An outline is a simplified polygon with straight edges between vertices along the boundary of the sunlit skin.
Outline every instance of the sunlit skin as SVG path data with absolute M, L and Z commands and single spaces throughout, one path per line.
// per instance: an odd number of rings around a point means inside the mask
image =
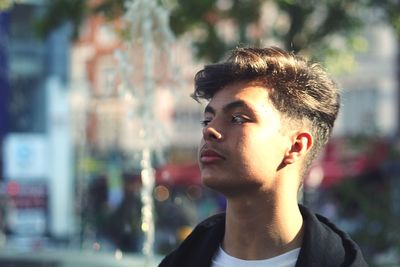
M 290 128 L 287 120 L 274 108 L 269 99 L 269 89 L 255 84 L 241 82 L 229 85 L 218 91 L 210 101 L 204 111 L 204 121 L 203 136 L 199 149 L 199 163 L 202 177 L 204 184 L 224 194 L 227 198 L 226 227 L 222 246 L 227 253 L 235 257 L 249 260 L 270 258 L 301 246 L 302 230 L 302 219 L 297 202 L 297 194 L 301 179 L 300 175 L 305 157 L 312 145 L 312 136 L 304 125 L 292 124 Z

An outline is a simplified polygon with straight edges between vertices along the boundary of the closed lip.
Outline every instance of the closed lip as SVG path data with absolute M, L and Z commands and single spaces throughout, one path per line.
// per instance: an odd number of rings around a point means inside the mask
M 203 163 L 211 163 L 216 161 L 223 160 L 226 158 L 223 156 L 218 152 L 212 149 L 202 149 L 200 155 L 200 161 Z

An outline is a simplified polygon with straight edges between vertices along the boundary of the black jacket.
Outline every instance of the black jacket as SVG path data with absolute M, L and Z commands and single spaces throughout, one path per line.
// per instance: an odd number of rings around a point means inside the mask
M 340 230 L 332 223 L 324 217 L 319 215 L 315 215 L 301 205 L 300 207 L 305 226 L 303 240 L 296 267 L 351 267 L 368 266 L 364 259 L 358 246 L 352 241 L 348 235 Z M 198 225 L 188 237 L 182 243 L 178 248 L 164 258 L 158 267 L 206 267 L 210 266 L 213 257 L 223 239 L 225 224 L 225 214 L 218 214 L 207 219 Z

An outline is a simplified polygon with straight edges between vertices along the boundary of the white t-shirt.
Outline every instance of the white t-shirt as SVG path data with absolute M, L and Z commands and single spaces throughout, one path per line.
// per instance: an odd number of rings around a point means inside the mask
M 213 257 L 211 267 L 294 267 L 296 263 L 300 250 L 300 248 L 295 249 L 275 257 L 263 260 L 244 260 L 233 257 L 227 254 L 220 246 L 217 252 Z

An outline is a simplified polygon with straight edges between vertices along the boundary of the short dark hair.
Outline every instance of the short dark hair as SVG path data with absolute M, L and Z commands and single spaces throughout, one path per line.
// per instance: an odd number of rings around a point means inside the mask
M 224 62 L 207 65 L 195 75 L 195 89 L 192 97 L 196 100 L 202 99 L 210 100 L 214 94 L 227 85 L 237 82 L 249 82 L 253 81 L 261 84 L 270 90 L 270 99 L 275 108 L 285 116 L 290 119 L 301 122 L 304 118 L 311 123 L 311 130 L 315 141 L 306 164 L 307 168 L 318 153 L 327 142 L 331 134 L 340 106 L 340 97 L 338 87 L 329 77 L 320 65 L 311 63 L 304 58 L 276 47 L 268 48 L 235 48 Z

